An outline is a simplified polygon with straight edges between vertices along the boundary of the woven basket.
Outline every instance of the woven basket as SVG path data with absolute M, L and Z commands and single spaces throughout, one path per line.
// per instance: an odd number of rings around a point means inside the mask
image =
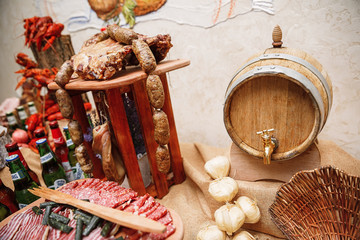
M 329 166 L 309 171 L 302 171 L 295 174 L 289 183 L 283 184 L 277 193 L 274 203 L 270 206 L 269 210 L 272 220 L 288 239 L 360 239 L 360 177 L 351 176 L 338 169 Z

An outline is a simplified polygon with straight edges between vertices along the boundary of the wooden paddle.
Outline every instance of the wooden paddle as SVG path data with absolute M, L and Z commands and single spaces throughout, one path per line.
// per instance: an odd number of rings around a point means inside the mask
M 62 193 L 62 192 L 43 187 L 38 187 L 40 188 L 29 189 L 30 192 L 35 195 L 53 201 L 57 203 L 67 204 L 75 207 L 90 213 L 104 219 L 117 224 L 127 227 L 145 232 L 164 233 L 166 230 L 166 226 L 153 220 L 141 216 L 126 212 L 120 210 L 107 207 L 84 201 L 77 199 L 68 194 Z

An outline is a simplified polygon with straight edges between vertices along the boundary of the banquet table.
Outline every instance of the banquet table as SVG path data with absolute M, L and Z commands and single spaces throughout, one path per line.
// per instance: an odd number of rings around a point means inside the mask
M 205 162 L 216 156 L 221 155 L 229 156 L 229 147 L 222 148 L 211 146 L 201 143 L 180 143 L 180 147 L 186 176 L 186 180 L 182 183 L 171 187 L 169 192 L 165 197 L 157 200 L 167 207 L 176 211 L 181 217 L 184 227 L 184 239 L 189 240 L 196 239 L 197 232 L 203 227 L 210 224 L 215 224 L 214 219 L 214 211 L 224 204 L 217 202 L 209 195 L 208 186 L 212 180 L 204 169 Z M 259 222 L 255 224 L 244 224 L 241 230 L 247 230 L 259 239 L 267 239 L 271 240 L 280 239 L 285 239 L 285 237 L 272 221 L 268 210 L 269 206 L 274 202 L 276 192 L 283 183 L 272 181 L 265 181 L 253 182 L 237 180 L 239 191 L 237 197 L 244 195 L 252 198 L 256 200 L 261 212 L 261 217 Z M 360 175 L 360 160 L 356 159 L 342 149 L 332 141 L 324 140 L 318 140 L 317 147 L 320 152 L 322 166 L 332 165 L 352 175 Z M 22 148 L 21 150 L 30 168 L 39 176 L 42 185 L 44 180 L 41 177 L 41 169 L 39 156 L 27 148 Z M 0 177 L 6 186 L 13 188 L 10 173 L 6 167 L 0 173 Z

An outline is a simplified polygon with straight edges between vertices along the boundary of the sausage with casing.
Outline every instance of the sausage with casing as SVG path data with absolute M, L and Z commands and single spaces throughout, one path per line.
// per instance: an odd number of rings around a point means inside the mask
M 170 129 L 168 119 L 166 113 L 161 110 L 156 110 L 153 115 L 154 131 L 154 137 L 156 142 L 161 145 L 165 145 L 169 142 L 170 134 Z
M 160 173 L 165 173 L 165 174 L 169 172 L 171 163 L 170 162 L 170 155 L 167 146 L 165 146 L 159 145 L 157 148 L 155 156 L 156 156 L 156 160 L 158 171 L 162 172 Z
M 62 88 L 64 88 L 67 83 L 69 82 L 74 71 L 70 60 L 68 60 L 63 63 L 55 77 L 54 81 L 56 84 Z
M 72 140 L 76 147 L 82 144 L 84 140 L 82 129 L 78 121 L 73 119 L 69 121 L 68 125 L 68 129 Z
M 71 97 L 67 91 L 61 88 L 57 90 L 55 94 L 56 96 L 57 101 L 59 105 L 60 111 L 63 117 L 68 119 L 72 119 L 74 113 L 74 109 Z
M 95 44 L 102 41 L 107 40 L 105 39 L 109 38 L 109 35 L 107 31 L 103 31 L 101 32 L 96 34 L 86 41 L 84 43 L 82 47 L 87 47 L 93 44 Z
M 135 55 L 139 62 L 142 69 L 148 74 L 152 72 L 156 69 L 156 61 L 154 56 L 149 46 L 142 40 L 137 39 L 139 40 L 133 40 L 132 43 L 132 49 Z
M 126 44 L 131 45 L 133 40 L 138 39 L 138 34 L 132 30 L 131 29 L 123 28 L 116 24 L 111 25 L 107 26 L 107 31 L 110 37 L 114 40 L 120 43 Z
M 150 103 L 153 107 L 157 109 L 161 109 L 163 107 L 165 99 L 165 96 L 163 86 L 159 76 L 155 75 L 149 75 L 146 81 L 146 88 L 148 96 Z
M 81 166 L 82 170 L 86 173 L 91 173 L 93 169 L 93 165 L 91 160 L 87 152 L 87 150 L 84 145 L 85 144 L 81 144 L 75 148 L 75 155 L 78 161 Z

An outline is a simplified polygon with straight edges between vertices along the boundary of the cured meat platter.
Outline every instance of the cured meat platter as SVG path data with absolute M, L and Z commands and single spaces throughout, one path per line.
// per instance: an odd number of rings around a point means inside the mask
M 169 213 L 162 216 L 163 220 L 168 214 L 172 222 L 167 226 L 176 230 L 172 233 L 165 240 L 179 240 L 183 239 L 184 230 L 183 228 L 183 224 L 180 217 L 174 210 L 170 209 L 166 209 L 165 207 L 153 200 L 153 198 L 149 196 L 140 196 L 135 198 L 131 197 L 132 200 L 124 202 L 121 206 L 116 207 L 112 206 L 114 208 L 119 209 L 119 211 L 122 207 L 124 211 L 128 210 L 130 213 L 132 208 L 136 205 L 135 203 L 142 199 L 146 199 L 150 201 L 143 201 L 144 205 L 135 211 L 141 211 L 140 209 L 147 205 L 146 202 L 155 202 L 159 207 L 158 209 L 164 208 Z M 93 196 L 98 195 L 103 202 L 99 205 L 107 205 L 111 208 L 111 197 L 107 198 L 103 196 L 107 194 L 111 195 L 111 191 L 107 191 L 103 189 L 97 191 L 103 193 L 102 197 L 98 194 L 94 194 L 95 190 L 92 192 L 88 190 L 91 188 L 80 188 L 75 186 L 91 181 L 99 183 L 101 183 L 97 185 L 110 184 L 118 189 L 119 187 L 118 185 L 109 181 L 104 182 L 97 179 L 84 181 L 84 179 L 80 180 L 74 181 L 60 188 L 60 191 L 69 193 L 70 189 L 72 189 L 72 195 L 77 194 L 73 192 L 79 192 L 79 195 L 76 197 L 89 196 L 90 194 L 93 198 L 89 201 L 97 202 L 96 197 Z M 7 218 L 0 222 L 0 232 L 2 227 L 9 223 L 13 217 L 29 212 L 33 206 L 38 206 L 45 201 L 44 197 L 36 201 L 24 208 L 18 211 Z M 125 237 L 129 232 L 129 228 L 124 230 L 120 230 L 116 235 L 118 237 L 122 236 Z M 124 194 L 133 196 L 133 193 L 137 193 L 130 189 L 126 189 L 128 194 Z M 65 239 L 73 239 L 70 235 L 69 238 L 66 237 Z M 117 198 L 121 199 L 122 195 Z M 165 239 L 163 238 L 155 238 L 158 239 Z M 157 211 L 152 212 L 155 214 Z M 151 238 L 144 238 L 147 239 L 153 239 Z M 73 189 L 77 189 L 76 191 Z M 161 220 L 158 221 L 161 222 Z

